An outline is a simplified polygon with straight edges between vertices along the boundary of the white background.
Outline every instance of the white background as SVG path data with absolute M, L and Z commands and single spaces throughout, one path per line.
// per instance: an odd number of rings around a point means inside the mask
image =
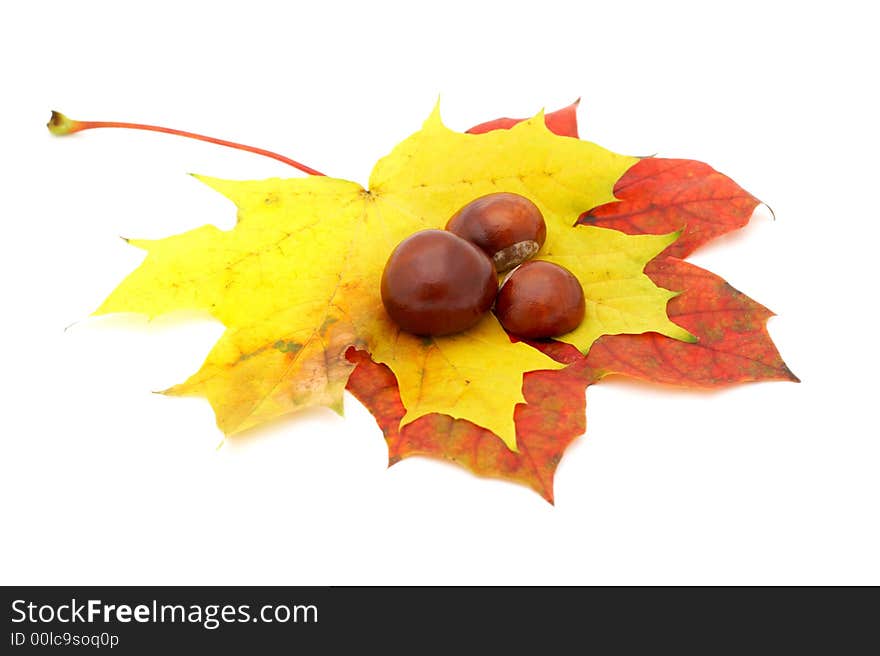
M 878 118 L 875 21 L 861 3 L 612 3 L 450 3 L 403 9 L 392 3 L 80 3 L 4 3 L 0 12 L 2 248 L 2 441 L 0 445 L 0 582 L 30 584 L 703 584 L 880 583 L 880 449 L 877 413 Z M 480 478 L 443 463 L 413 458 L 386 470 L 386 444 L 369 414 L 348 396 L 345 419 L 315 410 L 223 444 L 207 402 L 151 394 L 185 378 L 198 367 L 222 328 L 205 319 L 86 318 L 141 256 L 117 236 L 160 237 L 207 223 L 232 226 L 234 207 L 184 173 L 244 178 L 292 175 L 290 168 L 255 156 L 155 134 L 98 131 L 63 140 L 50 138 L 44 125 L 52 108 L 76 118 L 153 122 L 275 149 L 337 176 L 365 182 L 373 161 L 419 126 L 440 93 L 445 121 L 458 130 L 500 115 L 523 116 L 565 105 L 580 95 L 581 135 L 619 152 L 693 158 L 709 163 L 773 206 L 777 221 L 760 209 L 749 227 L 690 258 L 776 311 L 769 330 L 789 365 L 805 382 L 750 384 L 715 393 L 675 391 L 645 384 L 606 382 L 588 390 L 588 432 L 571 446 L 557 471 L 555 508 L 524 487 Z

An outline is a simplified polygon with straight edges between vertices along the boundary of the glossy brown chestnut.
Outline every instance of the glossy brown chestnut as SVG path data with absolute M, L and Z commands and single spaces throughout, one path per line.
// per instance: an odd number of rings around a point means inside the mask
M 473 244 L 450 232 L 439 230 L 425 230 L 412 235 L 400 243 L 392 253 L 384 269 L 381 284 L 381 296 L 386 310 L 393 321 L 404 330 L 418 335 L 435 336 L 452 334 L 466 330 L 476 324 L 491 307 L 498 290 L 496 271 L 489 257 Z
M 461 208 L 447 223 L 446 229 L 475 244 L 492 258 L 497 271 L 502 272 L 512 269 L 537 253 L 546 238 L 546 227 L 542 213 L 534 203 L 523 196 L 514 193 L 500 192 L 480 197 Z
M 549 262 L 537 260 L 524 263 L 511 274 L 501 287 L 496 300 L 495 311 L 497 317 L 506 330 L 515 336 L 531 339 L 540 339 L 558 336 L 576 329 L 583 319 L 585 311 L 585 301 L 581 284 L 571 272 L 563 267 Z

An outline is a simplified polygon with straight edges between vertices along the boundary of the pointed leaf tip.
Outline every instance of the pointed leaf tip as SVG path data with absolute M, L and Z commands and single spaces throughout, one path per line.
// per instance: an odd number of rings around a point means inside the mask
M 444 123 L 442 119 L 440 106 L 441 102 L 439 94 L 429 115 L 423 123 L 422 130 L 431 130 L 450 131 Z

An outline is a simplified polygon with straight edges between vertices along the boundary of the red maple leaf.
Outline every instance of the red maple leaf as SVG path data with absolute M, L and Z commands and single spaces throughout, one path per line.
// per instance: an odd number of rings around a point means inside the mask
M 698 337 L 697 343 L 684 343 L 655 333 L 603 336 L 594 343 L 586 359 L 599 378 L 609 374 L 620 374 L 649 381 L 691 387 L 713 387 L 742 382 L 764 380 L 798 380 L 783 362 L 766 329 L 766 323 L 772 312 L 735 289 L 719 277 L 694 265 L 672 257 L 661 255 L 646 266 L 645 272 L 661 287 L 686 291 L 670 301 L 667 310 L 669 318 Z
M 654 158 L 644 158 L 628 170 L 615 185 L 614 194 L 619 200 L 592 209 L 581 216 L 579 223 L 614 229 L 629 234 L 664 234 L 682 230 L 681 236 L 664 251 L 665 255 L 683 258 L 711 239 L 746 225 L 760 201 L 744 190 L 732 180 L 704 163 L 693 160 Z
M 496 435 L 470 422 L 435 413 L 420 418 L 400 429 L 400 423 L 405 414 L 395 377 L 387 366 L 372 361 L 368 353 L 351 348 L 347 354 L 349 360 L 357 364 L 348 381 L 347 389 L 371 411 L 384 434 L 389 449 L 389 466 L 409 456 L 420 455 L 443 459 L 465 467 L 477 475 L 506 479 L 526 485 L 553 503 L 553 479 L 557 465 L 569 443 L 585 431 L 585 389 L 595 378 L 586 361 L 577 349 L 566 344 L 555 343 L 546 345 L 546 352 L 559 361 L 572 363 L 569 367 L 556 371 L 539 371 L 526 373 L 523 380 L 523 395 L 528 403 L 515 406 L 518 452 L 510 451 Z

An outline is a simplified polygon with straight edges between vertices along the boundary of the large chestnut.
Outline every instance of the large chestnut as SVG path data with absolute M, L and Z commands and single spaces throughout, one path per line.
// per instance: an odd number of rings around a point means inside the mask
M 498 273 L 510 270 L 536 254 L 546 239 L 546 225 L 541 211 L 530 199 L 514 193 L 498 192 L 477 198 L 460 209 L 447 223 L 446 229 L 475 244 L 492 258 Z
M 579 281 L 568 269 L 546 261 L 537 260 L 524 263 L 511 273 L 500 289 L 495 303 L 495 313 L 504 328 L 513 335 L 529 339 L 540 339 L 554 337 L 570 332 L 579 326 L 585 314 L 585 301 L 582 287 Z
M 487 255 L 473 244 L 450 232 L 439 230 L 425 230 L 416 233 L 402 241 L 394 250 L 386 263 L 381 282 L 381 298 L 388 314 L 402 330 L 419 335 L 432 336 L 447 335 L 463 331 L 475 325 L 491 307 L 497 293 L 498 286 L 495 268 Z

